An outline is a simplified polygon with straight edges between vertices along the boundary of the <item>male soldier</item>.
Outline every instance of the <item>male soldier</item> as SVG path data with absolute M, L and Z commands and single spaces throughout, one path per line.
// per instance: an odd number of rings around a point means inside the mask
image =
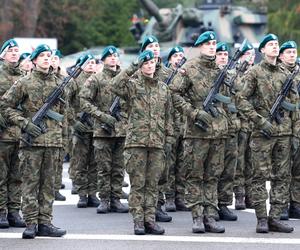
M 220 233 L 225 232 L 225 228 L 217 223 L 214 217 L 217 211 L 217 204 L 218 200 L 217 193 L 218 180 L 223 170 L 224 160 L 224 139 L 228 131 L 228 126 L 225 112 L 220 101 L 214 105 L 215 111 L 217 117 L 213 118 L 210 114 L 203 110 L 203 103 L 208 94 L 213 82 L 219 73 L 219 69 L 215 63 L 216 47 L 216 34 L 210 30 L 201 34 L 195 43 L 195 47 L 198 47 L 200 56 L 190 60 L 183 66 L 184 73 L 175 77 L 174 82 L 170 87 L 174 91 L 173 96 L 174 106 L 187 116 L 185 124 L 184 140 L 184 151 L 187 168 L 186 173 L 186 185 L 185 198 L 187 206 L 191 208 L 193 221 L 192 232 L 197 233 L 211 232 Z
M 221 220 L 233 221 L 237 220 L 237 216 L 230 210 L 229 210 L 227 206 L 231 205 L 233 201 L 233 191 L 234 177 L 236 168 L 238 151 L 237 144 L 237 133 L 240 127 L 240 122 L 237 116 L 237 111 L 234 102 L 223 106 L 227 114 L 228 122 L 228 134 L 225 143 L 224 168 L 222 173 L 218 182 L 218 205 L 219 209 L 218 214 Z M 229 53 L 227 44 L 222 42 L 218 42 L 216 50 L 216 64 L 222 69 L 228 63 L 228 59 Z M 234 77 L 234 72 L 228 72 L 227 78 L 228 84 L 235 84 L 229 81 Z M 232 95 L 235 86 L 229 87 L 227 85 L 226 90 L 228 96 Z
M 174 118 L 174 134 L 176 141 L 172 146 L 172 150 L 170 155 L 167 159 L 167 164 L 169 164 L 169 173 L 167 187 L 165 195 L 166 199 L 165 207 L 167 212 L 182 211 L 188 211 L 188 210 L 184 203 L 185 181 L 185 169 L 183 157 L 183 142 L 182 138 L 183 134 L 183 127 L 184 127 L 182 115 L 177 111 L 175 111 Z M 175 70 L 178 68 L 178 64 L 180 63 L 184 56 L 184 49 L 180 46 L 176 46 L 171 49 L 168 55 L 168 64 L 170 69 Z
M 86 82 L 80 93 L 80 102 L 81 110 L 90 114 L 95 119 L 94 124 L 94 131 L 93 135 L 94 141 L 94 151 L 98 174 L 97 173 L 99 196 L 101 200 L 96 213 L 105 213 L 109 212 L 128 213 L 128 207 L 121 203 L 120 200 L 122 196 L 122 182 L 124 178 L 124 162 L 123 157 L 124 141 L 123 137 L 118 136 L 118 129 L 115 127 L 117 122 L 115 117 L 112 116 L 109 111 L 111 106 L 115 99 L 115 97 L 110 90 L 111 80 L 121 71 L 117 65 L 119 55 L 115 46 L 109 46 L 104 48 L 101 59 L 104 63 L 104 67 L 102 72 L 91 76 Z
M 259 46 L 259 50 L 263 55 L 263 60 L 258 64 L 252 67 L 248 74 L 241 79 L 244 81 L 244 87 L 236 96 L 237 105 L 240 112 L 247 116 L 254 123 L 254 127 L 251 137 L 250 144 L 253 170 L 251 199 L 252 199 L 257 219 L 256 233 L 268 233 L 269 231 L 289 233 L 293 231 L 293 227 L 283 223 L 279 220 L 282 212 L 288 201 L 289 192 L 290 170 L 290 154 L 291 140 L 298 140 L 299 132 L 299 115 L 297 107 L 293 103 L 298 105 L 299 97 L 295 90 L 289 91 L 287 96 L 284 101 L 290 104 L 280 107 L 279 114 L 281 122 L 270 120 L 269 113 L 289 73 L 284 67 L 277 64 L 277 57 L 279 54 L 278 37 L 273 34 L 269 34 L 264 37 Z M 269 218 L 267 214 L 266 201 L 268 197 L 268 193 L 266 189 L 266 181 L 271 179 L 270 204 Z M 252 103 L 249 100 L 250 97 L 254 99 Z M 291 87 L 296 89 L 296 85 Z
M 134 223 L 134 234 L 141 235 L 146 233 L 153 234 L 163 234 L 165 230 L 155 223 L 155 211 L 157 203 L 158 189 L 158 184 L 165 167 L 165 145 L 173 143 L 173 130 L 171 113 L 172 107 L 171 95 L 167 87 L 162 81 L 158 80 L 158 75 L 154 74 L 156 67 L 156 60 L 152 51 L 146 50 L 139 55 L 139 64 L 140 69 L 128 80 L 114 81 L 112 88 L 113 92 L 125 100 L 129 108 L 129 115 L 124 154 L 126 170 L 130 177 L 131 187 L 129 198 L 130 211 L 133 217 Z
M 51 224 L 52 216 L 52 210 L 54 198 L 54 187 L 55 165 L 54 161 L 59 152 L 59 148 L 62 147 L 62 124 L 55 119 L 49 117 L 44 120 L 47 130 L 42 134 L 41 128 L 32 123 L 31 119 L 36 112 L 42 107 L 46 99 L 49 95 L 58 85 L 59 81 L 49 70 L 51 63 L 51 50 L 48 45 L 38 45 L 29 58 L 34 64 L 34 68 L 31 74 L 18 80 L 6 93 L 2 98 L 1 106 L 4 107 L 10 122 L 18 126 L 24 133 L 20 146 L 19 159 L 23 174 L 22 205 L 22 212 L 26 223 L 26 227 L 22 237 L 26 239 L 33 239 L 36 235 L 41 236 L 59 237 L 67 233 L 65 230 L 56 227 Z M 61 103 L 53 107 L 52 114 L 56 113 L 62 112 Z M 18 110 L 18 106 L 22 106 L 22 114 Z M 32 138 L 28 143 L 28 137 Z M 55 117 L 58 117 L 57 113 Z
M 3 108 L 0 112 L 0 228 L 8 228 L 9 226 L 18 227 L 25 227 L 25 224 L 22 218 L 20 217 L 19 212 L 21 205 L 21 170 L 19 164 L 18 155 L 19 145 L 20 129 L 17 127 L 9 123 L 4 114 Z M 15 40 L 11 39 L 3 44 L 0 53 L 0 57 L 4 60 L 0 67 L 0 97 L 12 86 L 14 82 L 22 76 L 18 67 L 19 53 L 19 47 Z
M 19 67 L 21 71 L 23 76 L 24 76 L 30 73 L 33 67 L 33 65 L 31 61 L 29 60 L 30 54 L 31 53 L 24 52 L 26 53 L 22 53 L 19 59 Z
M 83 68 L 83 72 L 75 79 L 73 84 L 68 88 L 68 97 L 71 114 L 69 123 L 73 126 L 73 142 L 71 164 L 75 171 L 75 175 L 73 181 L 79 195 L 79 200 L 77 204 L 77 208 L 95 207 L 99 206 L 100 202 L 96 196 L 97 188 L 97 173 L 96 164 L 94 156 L 93 137 L 93 130 L 91 126 L 93 125 L 91 119 L 87 113 L 81 112 L 79 94 L 85 82 L 95 71 L 95 58 L 90 54 L 86 54 L 77 59 L 76 64 L 80 62 L 81 60 L 88 61 L 87 65 Z
M 289 212 L 286 208 L 286 211 L 285 219 L 292 218 L 300 219 L 300 169 L 299 165 L 300 163 L 300 159 L 299 140 L 294 139 L 292 146 L 292 161 L 293 159 L 292 168 L 292 177 L 290 187 L 290 203 Z M 296 66 L 297 56 L 297 44 L 293 41 L 288 41 L 283 43 L 279 51 L 279 57 L 283 64 L 291 73 L 295 70 Z M 294 83 L 295 81 L 298 85 L 300 81 L 300 73 L 295 77 Z M 297 87 L 299 93 L 299 84 Z

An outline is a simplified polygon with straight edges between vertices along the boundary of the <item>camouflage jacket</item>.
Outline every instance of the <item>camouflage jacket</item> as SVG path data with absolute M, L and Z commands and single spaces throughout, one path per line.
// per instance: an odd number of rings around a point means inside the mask
M 95 74 L 88 78 L 80 92 L 80 104 L 81 110 L 88 113 L 92 115 L 92 117 L 96 117 L 95 112 L 99 112 L 98 111 L 109 114 L 109 110 L 116 96 L 110 90 L 112 79 L 120 72 L 120 68 L 116 71 L 112 70 L 105 65 L 101 73 Z M 101 128 L 101 123 L 98 119 L 94 119 L 94 130 L 93 137 L 112 137 L 121 136 L 126 133 L 122 130 L 126 129 L 126 125 L 123 124 L 126 123 L 126 116 L 123 112 L 121 121 L 116 123 L 115 129 L 110 136 L 105 130 Z
M 226 138 L 228 131 L 228 126 L 226 113 L 221 103 L 217 103 L 215 106 L 217 109 L 219 114 L 218 118 L 214 118 L 207 131 L 203 131 L 195 125 L 196 108 L 197 109 L 203 110 L 203 103 L 208 94 L 215 79 L 219 71 L 219 69 L 215 63 L 216 61 L 203 56 L 194 58 L 185 63 L 182 68 L 184 72 L 176 76 L 173 83 L 170 87 L 173 92 L 173 102 L 176 109 L 177 109 L 186 116 L 184 138 L 201 138 L 205 139 Z
M 163 148 L 165 143 L 165 142 L 174 143 L 173 133 L 172 102 L 170 92 L 167 86 L 163 82 L 159 81 L 157 76 L 150 78 L 143 76 L 139 70 L 128 80 L 114 81 L 112 85 L 112 92 L 124 99 L 126 101 L 128 108 L 128 124 L 126 136 L 125 147 L 144 147 Z
M 26 126 L 28 119 L 29 121 L 42 106 L 49 95 L 59 84 L 60 82 L 53 73 L 46 74 L 36 70 L 33 70 L 31 74 L 20 79 L 14 83 L 14 84 L 6 93 L 2 98 L 1 106 L 5 108 L 5 113 L 13 123 L 17 125 L 21 128 Z M 63 124 L 50 118 L 45 118 L 44 122 L 47 128 L 47 132 L 41 135 L 33 140 L 33 146 L 52 147 L 62 147 L 62 130 Z M 52 109 L 53 111 L 64 114 L 64 109 L 62 104 L 57 104 Z M 17 110 L 18 106 L 22 106 L 22 114 Z M 21 147 L 26 145 L 21 141 Z
M 14 67 L 9 64 L 5 62 L 3 62 L 0 67 L 0 96 L 3 96 L 7 90 L 9 90 L 12 85 L 13 85 L 15 81 L 22 77 L 22 73 L 18 67 Z M 0 136 L 0 141 L 13 141 L 18 142 L 20 137 L 20 130 L 18 126 L 12 125 L 9 121 L 9 127 L 2 132 Z M 4 114 L 4 110 L 2 110 L 1 112 L 3 116 Z
M 244 82 L 244 87 L 236 96 L 236 102 L 238 110 L 254 123 L 254 126 L 252 136 L 257 137 L 262 137 L 260 125 L 263 118 L 269 119 L 269 113 L 289 73 L 285 67 L 279 64 L 273 65 L 264 60 L 252 67 L 249 72 L 240 80 Z M 274 120 L 272 123 L 275 129 L 273 136 L 291 135 L 292 134 L 299 137 L 300 120 L 299 119 L 299 111 L 297 110 L 293 112 L 282 109 L 283 121 L 281 124 L 277 124 Z M 298 105 L 299 101 L 299 97 L 296 91 L 290 91 L 285 101 Z M 296 85 L 292 87 L 296 90 Z

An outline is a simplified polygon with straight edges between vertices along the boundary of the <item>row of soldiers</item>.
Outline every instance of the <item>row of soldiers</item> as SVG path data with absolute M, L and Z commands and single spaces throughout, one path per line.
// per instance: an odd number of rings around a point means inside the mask
M 159 41 L 153 36 L 145 37 L 138 60 L 121 72 L 119 65 L 119 54 L 114 46 L 107 46 L 100 57 L 104 67 L 102 71 L 95 74 L 96 59 L 88 53 L 77 60 L 76 65 L 83 61 L 88 62 L 79 77 L 73 80 L 66 91 L 66 106 L 57 105 L 54 111 L 63 114 L 68 119 L 60 120 L 50 116 L 45 121 L 47 132 L 33 124 L 30 119 L 41 106 L 51 91 L 63 78 L 58 63 L 59 53 L 44 45 L 38 46 L 29 58 L 33 65 L 31 73 L 23 77 L 19 68 L 18 47 L 13 39 L 2 45 L 1 56 L 4 60 L 1 75 L 10 76 L 4 79 L 1 103 L 2 151 L 4 175 L 1 184 L 1 223 L 13 226 L 26 226 L 19 214 L 21 182 L 23 198 L 22 212 L 27 226 L 22 238 L 33 238 L 37 235 L 58 237 L 64 235 L 66 231 L 51 225 L 53 200 L 61 184 L 61 178 L 54 178 L 54 172 L 62 166 L 63 147 L 67 145 L 68 124 L 72 127 L 71 167 L 73 172 L 72 180 L 79 195 L 78 207 L 97 206 L 97 213 L 118 212 L 128 212 L 128 207 L 120 202 L 125 168 L 130 177 L 131 189 L 129 197 L 129 210 L 133 217 L 135 234 L 164 234 L 164 229 L 154 221 L 166 222 L 173 220 L 162 208 L 164 204 L 167 211 L 191 210 L 193 221 L 192 232 L 197 233 L 211 232 L 222 233 L 226 229 L 217 220 L 237 220 L 237 216 L 227 208 L 232 204 L 233 190 L 236 198 L 236 209 L 254 208 L 257 216 L 257 233 L 266 233 L 270 231 L 290 232 L 294 230 L 279 220 L 282 212 L 286 210 L 291 196 L 289 212 L 292 217 L 299 218 L 299 188 L 297 184 L 298 120 L 298 91 L 290 91 L 287 100 L 294 104 L 290 110 L 281 109 L 282 124 L 270 121 L 268 112 L 287 77 L 296 69 L 296 43 L 287 41 L 279 49 L 277 36 L 270 34 L 265 36 L 259 47 L 264 61 L 252 67 L 255 54 L 252 44 L 243 44 L 239 61 L 235 68 L 227 72 L 226 84 L 222 86 L 220 98 L 214 102 L 215 116 L 204 110 L 202 105 L 219 73 L 228 64 L 228 48 L 226 44 L 217 42 L 214 32 L 209 31 L 200 35 L 194 46 L 199 54 L 181 67 L 184 56 L 183 48 L 177 46 L 170 51 L 168 68 L 161 62 Z M 267 192 L 264 185 L 266 180 L 271 180 L 270 212 L 268 217 L 266 209 Z M 19 140 L 21 132 L 35 137 L 31 146 Z M 291 151 L 293 145 L 293 179 L 289 196 Z M 113 103 L 120 105 L 120 113 L 115 117 L 110 111 Z M 260 131 L 266 131 L 271 136 L 267 140 Z M 12 136 L 7 139 L 6 133 Z

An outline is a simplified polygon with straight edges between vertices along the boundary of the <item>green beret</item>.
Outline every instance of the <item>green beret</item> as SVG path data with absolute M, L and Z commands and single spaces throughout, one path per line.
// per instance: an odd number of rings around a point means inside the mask
M 57 57 L 62 58 L 63 57 L 60 50 L 56 49 L 52 50 L 52 55 L 55 56 L 59 56 Z
M 0 56 L 3 57 L 4 53 L 5 55 L 6 50 L 12 47 L 18 47 L 18 46 L 17 42 L 13 39 L 10 39 L 5 42 L 4 43 L 2 47 L 1 46 Z
M 253 45 L 251 43 L 247 42 L 246 42 L 244 46 L 243 45 L 243 49 L 242 47 L 241 50 L 242 54 L 245 54 L 245 52 L 250 50 L 254 49 Z
M 40 44 L 42 45 L 37 46 L 35 50 L 31 53 L 30 58 L 31 61 L 38 57 L 39 54 L 43 52 L 48 51 L 52 53 L 52 51 L 49 46 L 45 44 Z
M 30 56 L 30 53 L 26 52 L 24 54 L 23 52 L 20 56 L 19 61 L 20 62 L 24 60 Z
M 168 55 L 167 59 L 169 60 L 172 56 L 173 55 L 176 53 L 182 52 L 183 54 L 184 52 L 184 51 L 182 47 L 180 46 L 175 46 L 175 47 L 171 49 Z
M 279 52 L 280 54 L 283 53 L 284 50 L 292 48 L 297 49 L 297 45 L 295 41 L 288 41 L 284 43 L 283 43 L 280 48 Z
M 194 46 L 198 46 L 208 41 L 212 40 L 216 40 L 216 36 L 215 32 L 211 31 L 207 31 L 203 33 L 199 35 L 199 36 L 194 45 Z
M 95 58 L 92 54 L 88 53 L 86 54 L 85 54 L 79 57 L 76 62 L 76 65 L 83 65 L 83 63 L 90 60 L 95 59 Z
M 141 67 L 143 63 L 144 63 L 153 59 L 154 58 L 154 54 L 153 52 L 149 50 L 146 50 L 144 51 L 139 55 L 138 60 L 139 67 Z
M 155 36 L 151 35 L 150 36 L 146 36 L 143 41 L 141 48 L 141 51 L 144 51 L 147 46 L 152 43 L 157 42 L 158 44 L 158 40 Z
M 101 56 L 101 60 L 103 61 L 107 56 L 117 53 L 119 55 L 117 48 L 115 46 L 109 45 L 111 46 L 108 46 L 104 48 Z
M 272 34 L 267 34 L 262 40 L 259 46 L 258 51 L 261 52 L 261 50 L 269 41 L 276 40 L 278 41 L 278 37 L 276 35 Z
M 219 42 L 218 44 L 217 42 L 216 52 L 223 51 L 227 51 L 228 53 L 229 49 L 227 44 L 223 42 Z

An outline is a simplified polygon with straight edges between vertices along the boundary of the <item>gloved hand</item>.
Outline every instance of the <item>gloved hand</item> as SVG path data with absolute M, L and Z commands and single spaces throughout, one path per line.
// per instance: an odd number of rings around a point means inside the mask
M 198 110 L 196 115 L 196 119 L 195 119 L 196 121 L 199 120 L 203 122 L 207 125 L 208 125 L 212 122 L 212 118 L 213 119 L 211 115 L 206 112 L 202 110 Z
M 74 125 L 73 126 L 73 127 L 76 132 L 83 133 L 88 131 L 88 129 L 82 122 L 78 121 L 76 121 Z
M 268 120 L 264 119 L 265 120 L 261 123 L 261 127 L 262 131 L 266 132 L 270 137 L 274 132 L 274 128 L 273 126 Z
M 6 129 L 8 126 L 5 118 L 0 114 L 0 128 Z
M 115 124 L 117 121 L 113 116 L 106 114 L 103 113 L 101 116 L 101 121 L 108 125 L 108 126 L 113 128 L 115 125 Z
M 40 136 L 42 132 L 40 128 L 31 122 L 28 122 L 25 128 L 24 129 L 25 132 L 31 136 L 36 137 Z
M 298 150 L 299 148 L 300 143 L 300 139 L 296 137 L 293 136 L 291 140 L 292 154 L 294 156 Z

